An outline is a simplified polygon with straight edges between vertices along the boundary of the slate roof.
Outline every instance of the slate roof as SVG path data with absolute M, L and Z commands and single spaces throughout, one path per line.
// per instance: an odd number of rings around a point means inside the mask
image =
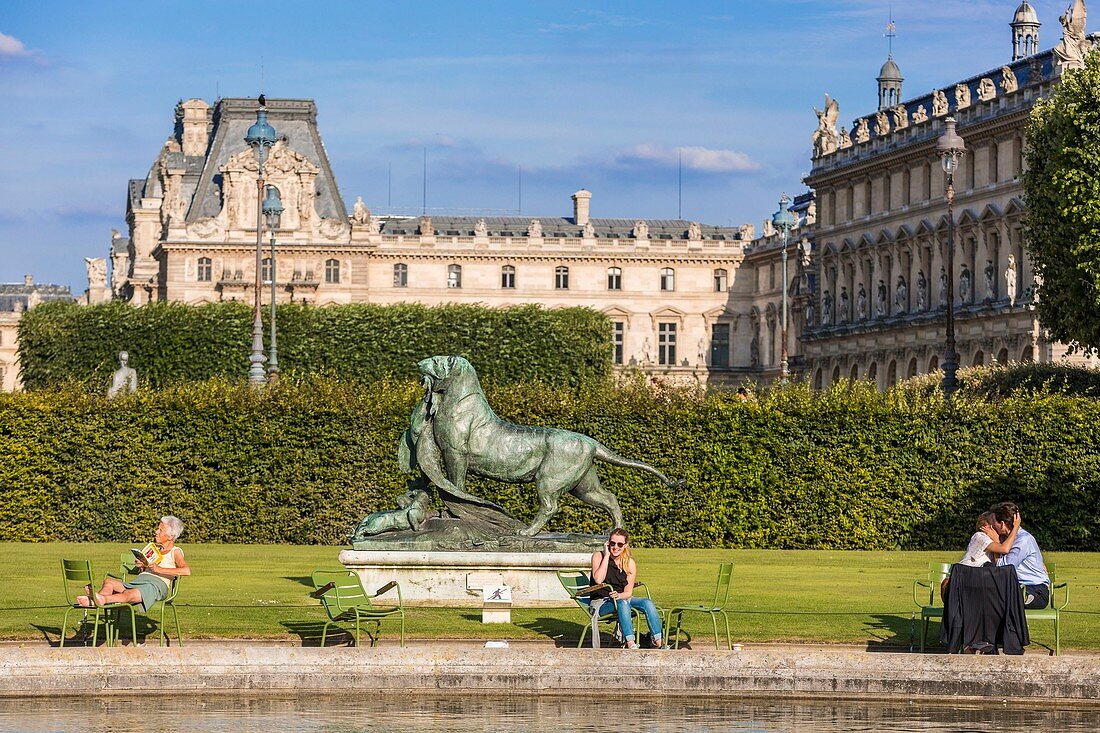
M 28 285 L 20 283 L 18 284 L 0 284 L 0 312 L 8 312 L 15 311 L 17 304 L 24 310 L 28 304 L 28 299 L 32 292 L 37 292 L 43 302 L 56 300 L 69 301 L 74 301 L 69 285 L 37 284 Z
M 192 222 L 200 218 L 216 216 L 221 208 L 221 168 L 230 157 L 248 148 L 244 140 L 248 127 L 255 122 L 257 103 L 254 98 L 222 98 L 215 103 L 212 115 L 212 134 L 206 154 L 202 156 L 186 156 L 182 152 L 161 150 L 145 178 L 130 180 L 128 190 L 128 203 L 131 209 L 137 208 L 141 197 L 160 197 L 162 193 L 158 173 L 159 164 L 163 157 L 170 168 L 184 170 L 182 190 L 189 203 L 186 220 Z M 347 214 L 317 128 L 316 106 L 312 100 L 268 98 L 267 103 L 268 121 L 295 152 L 303 155 L 319 168 L 316 184 L 315 208 L 321 217 L 346 221 Z
M 493 217 L 463 216 L 441 216 L 431 215 L 431 222 L 436 234 L 442 236 L 473 236 L 475 227 L 479 220 L 484 219 L 489 236 L 526 236 L 532 218 L 541 221 L 543 237 L 582 237 L 582 227 L 575 224 L 572 218 L 551 216 Z M 591 222 L 596 238 L 632 239 L 636 219 L 592 218 Z M 687 232 L 691 222 L 687 220 L 646 219 L 650 240 L 667 239 L 687 239 Z M 383 217 L 382 234 L 419 235 L 419 217 Z M 739 240 L 739 231 L 737 227 L 728 227 L 701 225 L 703 239 L 722 240 Z

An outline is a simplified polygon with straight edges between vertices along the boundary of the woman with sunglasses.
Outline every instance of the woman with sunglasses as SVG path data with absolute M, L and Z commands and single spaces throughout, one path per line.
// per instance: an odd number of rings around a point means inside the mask
M 620 630 L 626 640 L 626 648 L 636 648 L 631 613 L 634 608 L 644 613 L 655 646 L 661 649 L 663 645 L 660 616 L 654 603 L 648 598 L 632 596 L 637 572 L 636 564 L 629 547 L 628 533 L 623 528 L 615 528 L 601 551 L 592 554 L 592 584 L 606 583 L 611 586 L 611 590 L 604 588 L 594 591 L 590 597 L 593 613 L 598 615 L 600 606 L 607 602 L 615 602 Z

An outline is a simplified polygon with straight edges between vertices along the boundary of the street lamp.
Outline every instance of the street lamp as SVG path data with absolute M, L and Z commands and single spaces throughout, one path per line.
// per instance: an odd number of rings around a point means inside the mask
M 773 224 L 782 237 L 781 264 L 781 279 L 782 283 L 781 302 L 781 342 L 780 383 L 786 383 L 788 379 L 788 319 L 789 321 L 787 264 L 788 258 L 788 241 L 789 233 L 795 223 L 794 217 L 788 209 L 790 200 L 784 192 L 779 201 L 779 209 L 772 217 Z
M 279 226 L 283 208 L 278 190 L 273 186 L 268 186 L 266 196 L 262 203 L 261 209 L 270 234 L 270 267 L 271 289 L 270 342 L 268 366 L 268 377 L 273 379 L 277 377 L 279 373 L 276 338 L 276 230 Z
M 941 158 L 942 166 L 946 176 L 947 230 L 946 265 L 947 284 L 946 293 L 946 345 L 943 366 L 942 388 L 946 396 L 950 397 L 957 388 L 956 374 L 958 366 L 958 355 L 955 348 L 954 315 L 954 235 L 953 202 L 954 198 L 953 177 L 965 152 L 965 144 L 963 138 L 956 133 L 956 121 L 952 116 L 945 119 L 946 130 L 937 141 L 936 149 Z
M 267 383 L 264 368 L 261 291 L 262 291 L 262 240 L 264 217 L 262 206 L 265 190 L 263 166 L 266 150 L 274 145 L 277 139 L 274 128 L 267 122 L 266 101 L 262 93 L 258 99 L 257 120 L 250 126 L 244 140 L 257 151 L 258 167 L 257 190 L 257 217 L 256 272 L 252 352 L 250 358 L 249 383 L 257 387 Z

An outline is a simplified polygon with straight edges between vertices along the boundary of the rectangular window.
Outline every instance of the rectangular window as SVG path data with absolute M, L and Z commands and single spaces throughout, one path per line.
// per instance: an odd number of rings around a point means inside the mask
M 406 264 L 398 263 L 393 266 L 393 287 L 407 287 L 408 281 L 408 269 Z
M 769 289 L 776 289 L 776 267 L 774 263 L 769 264 Z
M 715 292 L 726 292 L 728 289 L 728 282 L 727 271 L 721 268 L 714 271 L 714 288 Z
M 623 322 L 613 322 L 613 364 L 622 366 L 624 357 L 624 347 L 625 325 Z
M 729 368 L 730 339 L 730 331 L 728 323 L 717 323 L 712 326 L 711 359 L 711 368 Z
M 560 266 L 555 269 L 555 289 L 569 289 L 569 271 L 568 267 Z
M 515 267 L 507 265 L 502 267 L 501 274 L 501 285 L 502 289 L 515 289 Z
M 608 275 L 607 286 L 608 290 L 618 291 L 622 289 L 622 273 L 621 268 L 616 267 L 608 268 Z
M 676 364 L 677 323 L 658 323 L 658 360 L 659 364 L 667 366 L 672 366 Z
M 448 265 L 447 287 L 456 289 L 462 287 L 462 269 L 460 265 Z

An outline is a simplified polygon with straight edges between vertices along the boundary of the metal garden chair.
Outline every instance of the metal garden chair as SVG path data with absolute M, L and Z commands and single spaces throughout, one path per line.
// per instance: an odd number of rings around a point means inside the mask
M 683 613 L 693 613 L 708 614 L 712 622 L 716 650 L 720 648 L 717 620 L 719 614 L 724 620 L 726 637 L 728 650 L 732 650 L 732 641 L 728 616 L 725 609 L 728 599 L 732 575 L 733 563 L 726 563 L 719 566 L 714 598 L 711 605 L 687 605 L 671 607 L 667 612 L 666 625 L 669 629 L 668 634 L 668 639 L 676 638 L 672 648 L 678 648 Z
M 319 599 L 328 617 L 322 632 L 321 647 L 325 645 L 329 628 L 334 625 L 343 630 L 341 623 L 354 623 L 354 646 L 360 646 L 361 625 L 373 623 L 375 628 L 374 634 L 368 633 L 373 648 L 379 638 L 382 620 L 392 617 L 400 618 L 400 647 L 405 645 L 405 618 L 400 586 L 395 580 L 387 583 L 369 596 L 364 589 L 360 577 L 355 573 L 345 569 L 335 570 L 315 570 L 311 576 L 315 591 L 310 595 Z M 376 606 L 372 601 L 392 590 L 397 590 L 397 606 Z

